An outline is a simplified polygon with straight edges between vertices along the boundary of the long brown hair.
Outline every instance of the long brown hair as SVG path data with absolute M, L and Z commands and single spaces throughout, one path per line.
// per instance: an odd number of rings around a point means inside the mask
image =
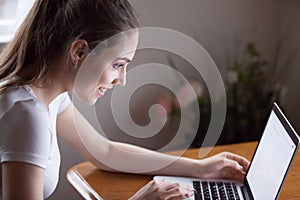
M 47 81 L 48 73 L 55 64 L 56 61 L 67 51 L 71 44 L 76 39 L 82 39 L 87 40 L 90 50 L 106 39 L 120 32 L 138 27 L 138 22 L 133 8 L 127 0 L 37 0 L 11 42 L 4 48 L 3 52 L 0 56 L 0 82 L 10 80 L 0 86 L 0 92 L 11 86 L 16 86 L 28 84 L 38 81 L 44 82 Z

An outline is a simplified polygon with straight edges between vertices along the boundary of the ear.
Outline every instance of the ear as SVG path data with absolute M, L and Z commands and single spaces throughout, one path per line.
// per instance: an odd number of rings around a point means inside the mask
M 89 51 L 89 47 L 87 41 L 82 39 L 78 39 L 72 42 L 70 50 L 72 62 L 74 63 L 76 62 L 83 61 L 86 57 L 87 56 Z

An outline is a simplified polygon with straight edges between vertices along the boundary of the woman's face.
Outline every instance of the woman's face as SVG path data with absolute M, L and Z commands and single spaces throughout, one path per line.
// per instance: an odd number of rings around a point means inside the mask
M 126 83 L 126 72 L 127 66 L 132 60 L 134 56 L 137 47 L 138 39 L 138 33 L 134 32 L 129 35 L 122 37 L 122 41 L 117 44 L 113 46 L 108 48 L 104 48 L 99 54 L 91 52 L 91 53 L 84 61 L 80 67 L 76 76 L 74 86 L 74 90 L 78 97 L 86 103 L 90 105 L 96 103 L 97 99 L 103 96 L 107 90 L 112 89 L 115 85 L 119 85 L 124 86 Z

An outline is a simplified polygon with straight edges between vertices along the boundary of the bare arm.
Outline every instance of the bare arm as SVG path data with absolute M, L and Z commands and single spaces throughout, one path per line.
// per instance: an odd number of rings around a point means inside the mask
M 172 174 L 191 175 L 189 170 L 184 170 L 186 174 L 181 170 L 184 168 L 191 168 L 194 164 L 194 160 L 186 158 L 177 159 L 176 157 L 163 154 L 132 145 L 110 141 L 99 134 L 79 112 L 79 111 L 71 105 L 65 111 L 58 116 L 57 127 L 59 136 L 73 147 L 86 159 L 93 162 L 95 164 L 100 168 L 104 170 L 115 171 L 121 171 L 133 173 L 141 172 L 151 174 Z M 164 165 L 164 169 L 160 167 Z
M 59 136 L 72 146 L 86 159 L 91 161 L 101 169 L 111 171 L 119 171 L 135 173 L 154 174 L 163 174 L 184 176 L 224 178 L 231 178 L 240 180 L 244 178 L 245 173 L 250 163 L 245 159 L 237 155 L 228 153 L 223 153 L 207 159 L 197 160 L 186 158 L 180 158 L 152 151 L 132 145 L 116 142 L 112 142 L 100 135 L 71 104 L 65 111 L 58 116 L 57 127 Z M 193 189 L 183 185 L 164 182 L 151 181 L 139 190 L 130 200 L 151 199 L 185 199 L 194 194 Z
M 152 151 L 132 145 L 116 142 L 112 142 L 100 135 L 74 107 L 70 104 L 69 108 L 59 115 L 57 124 L 59 136 L 72 146 L 86 159 L 91 161 L 103 170 L 116 171 L 120 171 L 132 173 L 157 174 L 180 175 L 180 176 L 207 177 L 208 175 L 215 178 L 219 177 L 224 178 L 242 179 L 248 167 L 249 163 L 247 160 L 237 155 L 228 153 L 223 153 L 207 159 L 197 160 L 186 158 L 179 158 Z
M 3 172 L 2 174 L 3 200 L 20 200 L 18 199 L 27 200 L 43 200 L 44 173 L 44 169 L 35 165 L 30 164 L 21 162 L 3 162 L 2 167 Z

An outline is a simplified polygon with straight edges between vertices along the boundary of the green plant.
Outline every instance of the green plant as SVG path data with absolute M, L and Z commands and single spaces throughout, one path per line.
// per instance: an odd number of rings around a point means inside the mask
M 267 62 L 263 59 L 253 43 L 248 43 L 245 51 L 246 57 L 242 62 L 236 61 L 233 67 L 228 70 L 229 76 L 226 84 L 227 90 L 227 115 L 221 140 L 225 143 L 244 141 L 257 140 L 259 139 L 272 106 L 274 100 L 279 101 L 280 93 L 280 88 L 270 86 L 269 80 L 267 76 L 268 70 Z

